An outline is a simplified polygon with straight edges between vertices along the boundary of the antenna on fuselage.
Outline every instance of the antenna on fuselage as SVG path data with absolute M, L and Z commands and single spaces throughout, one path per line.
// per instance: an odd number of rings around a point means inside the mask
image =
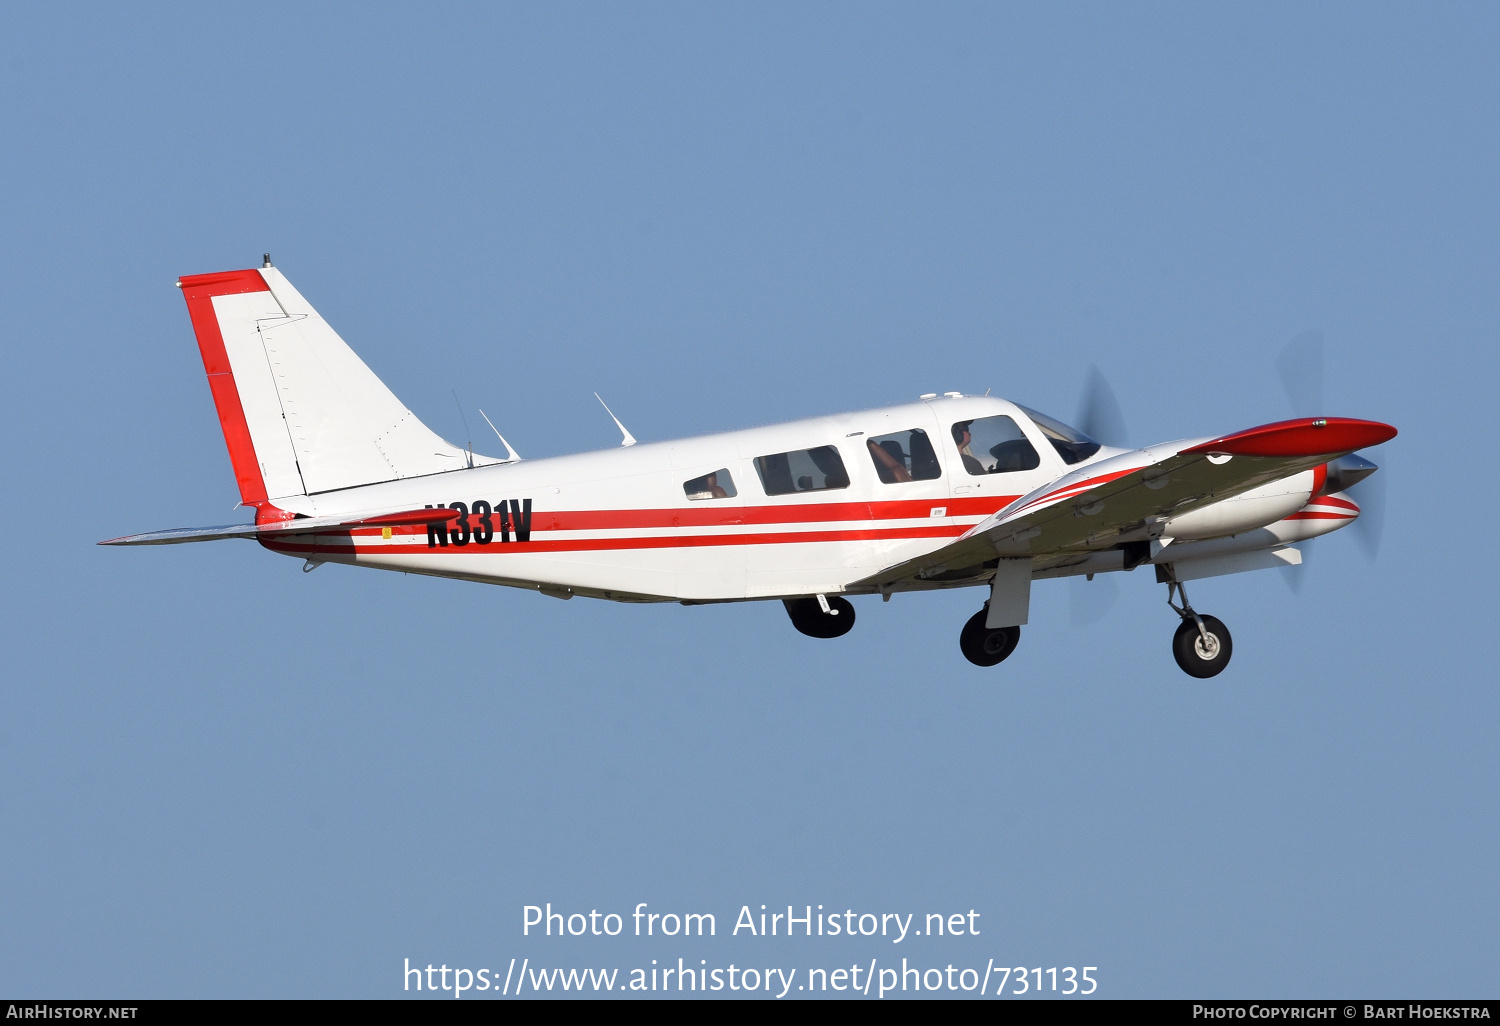
M 486 421 L 492 429 L 506 449 L 507 453 L 507 459 L 501 462 L 507 463 L 521 461 L 522 459 L 495 427 L 482 409 L 478 409 L 481 415 Z
M 466 439 L 468 443 L 466 455 L 468 468 L 473 469 L 473 453 L 472 438 L 466 418 L 462 410 L 461 404 L 458 399 L 455 388 L 452 393 L 466 431 Z
M 599 401 L 621 432 L 623 437 L 622 447 L 626 447 L 635 445 L 637 441 L 612 412 L 596 391 L 595 396 Z

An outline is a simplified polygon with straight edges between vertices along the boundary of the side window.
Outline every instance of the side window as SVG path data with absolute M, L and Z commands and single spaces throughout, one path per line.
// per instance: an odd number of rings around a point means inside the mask
M 753 461 L 767 496 L 849 487 L 849 479 L 838 451 L 833 445 L 758 457 Z
M 686 482 L 683 487 L 688 500 L 706 500 L 733 497 L 737 495 L 730 473 L 727 469 L 722 469 Z
M 888 484 L 935 479 L 941 477 L 941 468 L 928 435 L 920 428 L 867 439 L 867 446 L 879 479 Z
M 970 475 L 978 476 L 1035 469 L 1041 464 L 1039 455 L 1012 418 L 1002 415 L 955 423 L 952 427 L 953 438 L 965 469 Z

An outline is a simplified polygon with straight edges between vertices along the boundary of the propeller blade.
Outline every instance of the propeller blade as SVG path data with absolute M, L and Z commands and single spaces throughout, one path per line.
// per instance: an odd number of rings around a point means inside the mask
M 1383 529 L 1388 488 L 1388 475 L 1381 473 L 1373 473 L 1358 483 L 1349 493 L 1361 508 L 1360 516 L 1351 526 L 1356 538 L 1370 560 L 1375 560 L 1378 556 Z
M 1292 409 L 1293 416 L 1320 416 L 1326 414 L 1324 407 L 1325 352 L 1322 332 L 1314 329 L 1300 333 L 1283 348 L 1277 360 L 1277 369 Z
M 1114 392 L 1097 366 L 1091 365 L 1085 384 L 1076 426 L 1087 435 L 1105 445 L 1122 448 L 1128 448 L 1126 427 L 1123 414 Z
M 1099 622 L 1109 613 L 1118 598 L 1119 588 L 1113 573 L 1098 574 L 1091 582 L 1086 576 L 1077 576 L 1070 578 L 1069 595 L 1070 619 L 1075 627 L 1087 627 Z

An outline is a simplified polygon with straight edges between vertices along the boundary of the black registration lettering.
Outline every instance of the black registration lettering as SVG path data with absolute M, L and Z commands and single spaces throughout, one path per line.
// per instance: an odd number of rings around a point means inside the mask
M 427 542 L 429 548 L 440 546 L 447 547 L 449 543 L 445 521 L 427 523 Z M 437 508 L 441 509 L 446 507 L 427 504 L 424 508 Z
M 472 506 L 473 513 L 477 519 L 473 529 L 473 539 L 476 544 L 489 544 L 493 537 L 492 509 L 489 503 L 484 500 L 475 500 Z
M 524 499 L 496 500 L 493 506 L 486 500 L 475 500 L 470 504 L 460 501 L 442 505 L 427 504 L 424 509 L 451 509 L 459 512 L 460 516 L 449 527 L 447 522 L 432 522 L 427 525 L 428 548 L 466 545 L 471 541 L 484 546 L 494 541 L 497 525 L 500 543 L 518 542 L 530 541 L 532 521 L 532 499 Z
M 454 502 L 449 504 L 449 508 L 460 512 L 460 517 L 453 522 L 455 526 L 449 532 L 452 543 L 456 546 L 463 546 L 468 544 L 471 538 L 471 529 L 467 518 L 469 510 L 467 504 L 463 502 Z
M 515 520 L 516 541 L 521 542 L 528 542 L 530 538 L 532 518 L 532 500 L 528 498 L 523 500 L 510 499 L 509 504 Z

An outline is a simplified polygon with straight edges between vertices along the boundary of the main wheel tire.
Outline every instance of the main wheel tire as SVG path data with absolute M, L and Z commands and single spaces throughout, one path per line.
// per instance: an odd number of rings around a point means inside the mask
M 855 610 L 851 603 L 842 597 L 832 597 L 827 600 L 833 615 L 825 614 L 816 598 L 784 599 L 784 604 L 795 629 L 807 636 L 826 639 L 839 637 L 849 632 L 855 624 Z
M 988 613 L 987 607 L 971 617 L 962 630 L 960 636 L 960 647 L 965 657 L 973 664 L 986 667 L 999 664 L 1015 650 L 1020 636 L 1020 626 L 988 628 L 984 624 Z
M 1189 675 L 1199 678 L 1209 678 L 1217 675 L 1227 667 L 1232 653 L 1232 639 L 1223 622 L 1212 616 L 1199 614 L 1209 638 L 1206 646 L 1196 623 L 1191 619 L 1184 619 L 1174 635 L 1173 644 L 1173 654 L 1180 668 Z

